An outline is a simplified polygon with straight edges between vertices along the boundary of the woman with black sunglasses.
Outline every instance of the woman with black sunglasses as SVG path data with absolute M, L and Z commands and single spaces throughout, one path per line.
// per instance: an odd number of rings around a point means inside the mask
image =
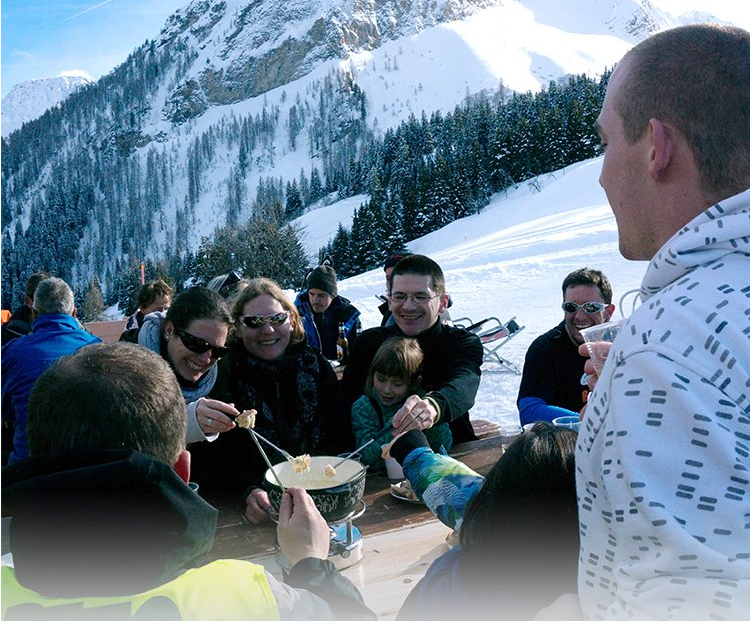
M 231 405 L 215 400 L 205 398 L 213 388 L 218 374 L 216 362 L 229 351 L 226 344 L 231 322 L 228 307 L 221 295 L 204 287 L 193 287 L 183 292 L 176 297 L 167 312 L 156 312 L 146 315 L 141 328 L 124 333 L 121 339 L 137 343 L 160 354 L 171 366 L 177 378 L 187 405 L 188 416 L 187 443 L 216 439 L 216 434 L 235 428 L 233 418 L 240 413 Z
M 232 316 L 238 337 L 227 356 L 219 364 L 219 376 L 210 397 L 234 404 L 238 410 L 253 409 L 257 411 L 255 430 L 293 455 L 309 454 L 334 455 L 353 449 L 353 437 L 348 417 L 340 416 L 338 380 L 328 360 L 307 343 L 302 322 L 295 306 L 275 282 L 264 278 L 251 279 L 234 300 Z M 259 488 L 266 466 L 246 429 L 237 428 L 221 435 L 215 442 L 191 445 L 193 479 L 209 494 L 221 491 L 244 494 L 247 519 L 255 524 L 267 520 L 270 505 L 267 494 Z M 273 462 L 284 458 L 272 451 L 269 456 Z

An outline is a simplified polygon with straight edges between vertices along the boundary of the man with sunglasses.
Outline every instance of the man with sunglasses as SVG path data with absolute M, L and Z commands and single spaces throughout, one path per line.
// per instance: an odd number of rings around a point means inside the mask
M 612 302 L 612 288 L 606 276 L 598 270 L 582 268 L 569 273 L 562 283 L 564 317 L 562 322 L 533 341 L 527 352 L 518 397 L 519 416 L 522 425 L 538 421 L 551 421 L 556 417 L 577 414 L 585 404 L 588 396 L 588 388 L 580 384 L 585 360 L 578 352 L 578 346 L 584 342 L 579 330 L 609 321 L 615 308 Z

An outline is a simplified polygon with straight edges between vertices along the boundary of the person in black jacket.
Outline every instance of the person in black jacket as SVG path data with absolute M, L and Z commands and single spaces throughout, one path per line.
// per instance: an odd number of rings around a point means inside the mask
M 52 277 L 48 272 L 36 272 L 30 276 L 26 282 L 23 305 L 15 309 L 9 320 L 3 325 L 0 332 L 2 346 L 14 339 L 27 334 L 31 332 L 33 297 L 39 283 L 43 280 Z
M 580 385 L 586 359 L 578 353 L 578 347 L 584 342 L 579 330 L 609 321 L 616 307 L 612 303 L 612 287 L 607 277 L 600 271 L 584 267 L 576 270 L 566 276 L 562 285 L 564 319 L 560 324 L 535 339 L 530 346 L 526 354 L 518 397 L 519 417 L 522 425 L 542 420 L 550 422 L 558 416 L 577 415 L 586 403 L 588 396 L 588 387 Z
M 357 590 L 328 560 L 329 528 L 305 490 L 291 487 L 282 499 L 277 537 L 282 550 L 292 566 L 283 583 L 258 564 L 229 558 L 201 564 L 201 556 L 211 548 L 218 512 L 187 485 L 191 467 L 185 448 L 185 404 L 174 374 L 160 355 L 133 344 L 123 342 L 88 346 L 54 364 L 38 381 L 29 400 L 30 459 L 2 470 L 3 517 L 11 516 L 10 538 L 13 566 L 2 566 L 2 619 L 181 619 L 185 621 L 237 621 L 250 618 L 305 619 L 376 619 Z
M 257 412 L 254 428 L 263 436 L 293 455 L 335 455 L 354 449 L 350 418 L 340 418 L 340 394 L 338 381 L 328 359 L 307 344 L 299 315 L 295 307 L 275 282 L 263 277 L 249 281 L 233 304 L 232 315 L 239 338 L 229 353 L 219 364 L 219 374 L 209 398 L 232 404 L 239 412 L 254 408 Z M 193 461 L 194 480 L 201 485 L 201 492 L 242 494 L 246 504 L 245 516 L 253 523 L 267 521 L 270 503 L 266 492 L 259 488 L 267 467 L 247 430 L 237 427 L 220 435 L 215 441 L 195 443 L 189 446 Z M 282 461 L 284 457 L 271 450 L 268 457 L 274 462 Z
M 437 263 L 424 255 L 409 255 L 397 263 L 391 275 L 389 294 L 389 307 L 394 317 L 394 325 L 369 329 L 362 333 L 351 350 L 342 381 L 343 400 L 346 413 L 351 412 L 351 406 L 363 393 L 369 366 L 380 345 L 390 336 L 406 336 L 416 338 L 424 353 L 423 387 L 426 391 L 424 398 L 412 394 L 393 418 L 394 435 L 413 428 L 426 429 L 441 421 L 449 421 L 454 443 L 476 440 L 468 413 L 474 402 L 479 385 L 483 355 L 480 338 L 464 329 L 443 324 L 440 318 L 448 303 L 443 272 Z

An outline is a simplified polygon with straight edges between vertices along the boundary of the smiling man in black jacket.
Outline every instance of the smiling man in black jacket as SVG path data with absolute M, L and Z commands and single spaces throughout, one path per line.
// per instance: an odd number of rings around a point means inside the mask
M 463 329 L 443 324 L 439 317 L 448 304 L 444 275 L 439 265 L 425 255 L 409 255 L 398 262 L 391 273 L 388 301 L 395 325 L 370 329 L 362 333 L 352 349 L 344 373 L 342 387 L 345 410 L 350 413 L 352 403 L 364 393 L 365 382 L 372 359 L 382 343 L 391 336 L 415 337 L 424 352 L 422 387 L 426 392 L 425 398 L 412 394 L 393 418 L 394 434 L 411 429 L 426 429 L 441 421 L 449 422 L 455 444 L 476 439 L 468 413 L 474 402 L 479 385 L 483 353 L 479 337 Z

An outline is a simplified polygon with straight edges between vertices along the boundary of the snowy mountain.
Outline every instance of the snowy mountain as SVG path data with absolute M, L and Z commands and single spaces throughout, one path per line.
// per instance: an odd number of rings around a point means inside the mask
M 503 100 L 515 93 L 535 92 L 572 74 L 602 75 L 636 41 L 675 22 L 645 0 L 574 0 L 563 4 L 532 0 L 437 0 L 428 3 L 391 0 L 195 0 L 169 18 L 159 37 L 135 50 L 125 62 L 90 87 L 73 93 L 60 107 L 9 136 L 3 143 L 3 297 L 17 297 L 29 270 L 49 268 L 81 288 L 97 275 L 107 295 L 119 275 L 145 259 L 179 263 L 219 226 L 236 226 L 284 201 L 291 181 L 304 189 L 318 176 L 324 198 L 308 191 L 305 206 L 331 203 L 345 190 L 344 196 L 369 192 L 372 181 L 369 165 L 389 131 L 408 120 L 450 111 L 469 96 Z M 353 171 L 364 178 L 352 184 Z
M 0 134 L 5 137 L 26 123 L 39 117 L 47 110 L 61 103 L 73 92 L 80 87 L 93 82 L 92 78 L 79 75 L 62 75 L 57 77 L 31 80 L 15 85 L 8 94 L 0 103 L 2 129 Z

